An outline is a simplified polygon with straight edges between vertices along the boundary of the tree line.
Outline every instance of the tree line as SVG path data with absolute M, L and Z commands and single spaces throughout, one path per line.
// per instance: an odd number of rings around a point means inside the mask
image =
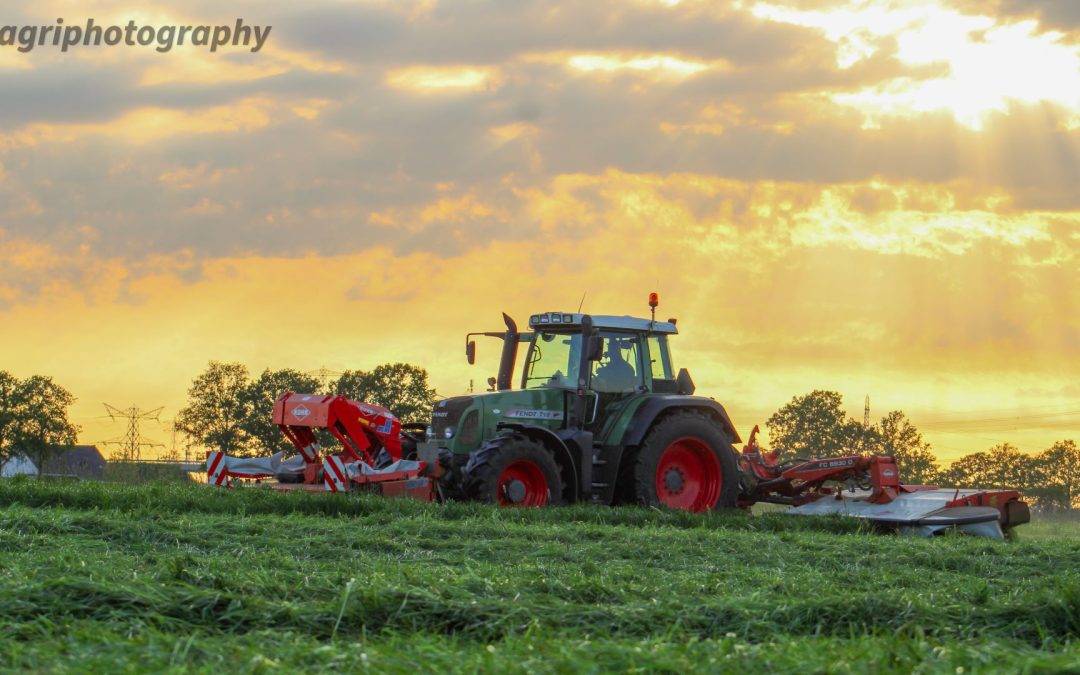
M 1039 454 L 1028 454 L 1007 443 L 996 445 L 988 450 L 967 455 L 944 467 L 940 465 L 929 444 L 902 411 L 892 411 L 876 422 L 866 424 L 849 416 L 842 408 L 842 395 L 835 391 L 816 390 L 804 395 L 795 397 L 766 421 L 772 448 L 780 452 L 781 459 L 800 457 L 810 458 L 849 453 L 891 455 L 896 458 L 901 480 L 909 484 L 935 484 L 951 487 L 1021 489 L 1030 503 L 1045 509 L 1080 508 L 1080 449 L 1072 439 L 1058 441 Z
M 254 379 L 243 364 L 211 361 L 205 371 L 196 377 L 188 391 L 188 403 L 177 415 L 175 423 L 177 430 L 199 445 L 237 456 L 262 456 L 295 449 L 272 421 L 273 401 L 284 392 L 334 394 L 387 408 L 404 422 L 427 422 L 435 399 L 435 390 L 429 387 L 427 371 L 411 364 L 395 363 L 379 365 L 370 371 L 348 370 L 325 386 L 318 378 L 294 369 L 265 370 Z M 329 441 L 326 433 L 322 441 Z

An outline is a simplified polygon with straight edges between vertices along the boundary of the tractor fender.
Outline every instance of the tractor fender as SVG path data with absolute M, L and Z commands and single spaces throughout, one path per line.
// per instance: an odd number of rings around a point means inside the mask
M 655 395 L 648 398 L 635 410 L 623 436 L 621 446 L 636 446 L 641 444 L 657 418 L 669 411 L 676 410 L 698 411 L 718 421 L 734 443 L 738 443 L 742 440 L 723 406 L 713 399 L 696 396 L 680 395 Z
M 583 463 L 580 458 L 575 460 L 575 454 L 582 455 L 581 448 L 577 454 L 571 450 L 567 442 L 562 439 L 557 433 L 547 428 L 534 425 L 517 423 L 501 423 L 496 426 L 498 431 L 509 430 L 522 434 L 540 443 L 551 451 L 556 462 L 566 473 L 564 503 L 570 503 L 579 501 L 583 493 L 581 481 Z M 591 455 L 588 467 L 591 468 Z M 591 476 L 589 486 L 591 489 Z

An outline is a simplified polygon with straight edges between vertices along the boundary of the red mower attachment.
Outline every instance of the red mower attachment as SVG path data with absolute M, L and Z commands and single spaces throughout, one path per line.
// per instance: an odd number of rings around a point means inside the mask
M 1013 527 L 1030 521 L 1030 513 L 1019 492 L 1012 490 L 944 489 L 935 486 L 904 485 L 899 482 L 899 474 L 894 457 L 852 455 L 820 459 L 795 459 L 780 463 L 777 452 L 763 453 L 755 440 L 759 429 L 755 426 L 739 458 L 742 479 L 739 505 L 747 507 L 760 501 L 794 506 L 787 512 L 797 515 L 842 514 L 861 518 L 903 532 L 929 536 L 953 527 L 977 535 L 1001 538 Z
M 755 426 L 748 442 L 739 458 L 739 466 L 744 478 L 741 500 L 744 506 L 758 501 L 790 505 L 801 505 L 836 493 L 836 489 L 825 483 L 844 483 L 872 491 L 867 500 L 873 503 L 887 503 L 895 499 L 907 487 L 900 484 L 897 466 L 893 457 L 852 455 L 818 459 L 797 459 L 781 463 L 776 452 L 762 453 L 755 439 L 759 429 Z
M 282 491 L 297 490 L 338 492 L 354 489 L 369 489 L 386 496 L 403 496 L 429 501 L 434 500 L 438 463 L 403 458 L 403 448 L 415 449 L 416 438 L 403 433 L 400 421 L 388 410 L 379 406 L 352 401 L 343 396 L 289 393 L 279 397 L 273 406 L 273 421 L 300 453 L 286 460 L 282 452 L 266 458 L 239 458 L 212 451 L 207 456 L 208 483 L 228 488 L 237 479 L 277 479 L 271 486 Z M 315 429 L 325 429 L 340 442 L 343 450 L 335 454 L 323 454 Z
M 273 421 L 308 462 L 318 461 L 319 443 L 313 430 L 317 428 L 327 429 L 342 445 L 346 454 L 354 460 L 374 465 L 377 452 L 383 447 L 394 461 L 402 459 L 401 423 L 388 409 L 368 404 L 354 402 L 342 396 L 285 393 L 274 402 Z

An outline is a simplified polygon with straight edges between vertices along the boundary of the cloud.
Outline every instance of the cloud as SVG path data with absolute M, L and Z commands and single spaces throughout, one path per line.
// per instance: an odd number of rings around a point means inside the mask
M 673 52 L 712 58 L 737 58 L 752 62 L 773 61 L 795 50 L 783 38 L 792 34 L 783 27 L 766 26 L 741 12 L 715 7 L 673 7 L 606 0 L 563 7 L 533 0 L 514 2 L 488 0 L 466 4 L 438 5 L 426 12 L 416 3 L 344 6 L 320 4 L 308 5 L 280 18 L 282 39 L 295 48 L 372 63 L 446 63 L 448 58 L 460 63 L 502 63 L 524 53 L 570 50 Z
M 567 9 L 526 2 L 444 6 L 409 4 L 267 6 L 259 20 L 277 27 L 265 54 L 120 59 L 107 49 L 67 62 L 35 54 L 31 71 L 1 70 L 0 85 L 12 96 L 0 111 L 0 159 L 7 168 L 5 229 L 17 235 L 52 239 L 85 224 L 99 232 L 99 253 L 137 256 L 189 250 L 202 258 L 248 252 L 283 256 L 361 250 L 376 241 L 402 251 L 425 250 L 445 255 L 493 238 L 514 241 L 528 236 L 533 223 L 515 215 L 516 196 L 569 174 L 599 175 L 611 168 L 627 173 L 720 176 L 744 182 L 856 183 L 873 179 L 926 184 L 977 176 L 981 185 L 1005 191 L 1017 208 L 1070 210 L 1080 206 L 1080 123 L 1060 104 L 1012 102 L 982 119 L 979 132 L 966 127 L 944 110 L 881 116 L 876 128 L 866 128 L 867 106 L 841 98 L 909 78 L 931 81 L 945 72 L 940 64 L 905 62 L 888 22 L 862 32 L 874 49 L 844 69 L 837 66 L 836 38 L 810 25 L 790 25 L 761 12 L 698 5 L 599 3 Z M 453 230 L 423 223 L 400 224 L 434 199 L 468 196 L 493 206 L 492 215 Z M 182 190 L 159 177 L 199 168 L 219 177 Z M 213 18 L 221 8 L 201 2 L 188 11 Z M 395 212 L 397 227 L 380 226 L 378 215 Z M 448 197 L 439 186 L 458 186 Z
M 984 0 L 957 0 L 957 5 L 970 11 L 985 11 L 989 9 L 995 13 L 1019 19 L 1036 18 L 1048 29 L 1054 29 L 1072 32 L 1080 28 L 1080 6 L 1073 2 L 1057 0 L 992 0 L 988 3 Z
M 988 114 L 1006 112 L 1011 102 L 1054 104 L 1065 108 L 1072 117 L 1080 114 L 1080 68 L 1080 46 L 1066 40 L 1063 34 L 1043 31 L 1037 21 L 1009 22 L 978 12 L 967 13 L 929 3 L 901 3 L 885 6 L 854 3 L 825 10 L 798 10 L 758 1 L 751 10 L 758 17 L 817 30 L 836 46 L 836 63 L 843 71 L 883 51 L 907 67 L 940 65 L 944 70 L 927 76 L 912 71 L 851 91 L 834 93 L 831 98 L 842 105 L 851 105 L 866 114 L 864 125 L 877 126 L 885 116 L 918 115 L 933 111 L 946 111 L 963 125 L 979 130 Z
M 16 130 L 29 124 L 77 124 L 108 123 L 133 110 L 150 107 L 182 111 L 193 111 L 232 103 L 245 98 L 271 96 L 282 99 L 308 97 L 317 92 L 327 93 L 340 84 L 341 78 L 330 72 L 291 72 L 275 74 L 245 82 L 191 82 L 143 83 L 143 69 L 129 65 L 115 66 L 87 63 L 52 63 L 35 68 L 29 72 L 21 70 L 0 71 L 0 84 L 10 95 L 0 109 L 0 133 Z

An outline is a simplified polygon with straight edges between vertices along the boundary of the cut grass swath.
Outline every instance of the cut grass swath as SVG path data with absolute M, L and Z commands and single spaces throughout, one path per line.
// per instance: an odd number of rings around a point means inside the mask
M 1080 665 L 1075 644 L 1080 628 L 1080 540 L 1036 538 L 1007 543 L 951 536 L 933 540 L 871 535 L 847 520 L 730 513 L 699 515 L 633 508 L 494 509 L 476 504 L 436 505 L 344 495 L 282 495 L 266 491 L 215 491 L 183 485 L 129 486 L 0 481 L 0 665 L 13 668 L 139 671 L 191 667 L 204 670 L 325 669 L 374 667 L 388 671 L 484 670 L 515 672 L 601 670 L 793 670 L 909 672 L 913 669 L 1065 669 Z

